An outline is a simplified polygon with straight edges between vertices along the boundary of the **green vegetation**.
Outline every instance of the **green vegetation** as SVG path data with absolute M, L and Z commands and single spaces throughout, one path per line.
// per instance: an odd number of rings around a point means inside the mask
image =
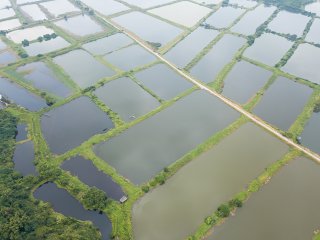
M 48 204 L 43 204 L 39 201 L 34 199 L 30 196 L 33 188 L 41 183 L 43 176 L 38 178 L 31 176 L 23 177 L 13 170 L 13 166 L 12 157 L 15 146 L 16 125 L 17 119 L 13 115 L 6 111 L 0 110 L 0 159 L 1 163 L 0 168 L 0 189 L 1 193 L 0 198 L 0 239 L 90 239 L 99 239 L 99 233 L 88 223 L 80 222 L 70 218 L 65 217 L 59 214 L 54 213 Z
M 285 9 L 289 11 L 293 11 L 295 12 L 300 9 L 303 9 L 304 6 L 315 1 L 311 0 L 263 0 L 264 3 L 268 5 L 274 5 Z

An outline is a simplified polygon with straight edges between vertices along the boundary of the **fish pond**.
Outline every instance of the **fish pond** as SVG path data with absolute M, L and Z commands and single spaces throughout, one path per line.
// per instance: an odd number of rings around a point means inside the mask
M 91 221 L 94 227 L 98 228 L 102 235 L 102 239 L 106 240 L 110 239 L 110 235 L 112 231 L 112 226 L 110 221 L 105 214 L 100 214 L 95 211 L 91 211 L 84 209 L 80 202 L 72 196 L 64 189 L 57 187 L 55 183 L 49 182 L 39 187 L 33 194 L 35 198 L 51 204 L 53 208 L 56 212 L 60 213 L 69 217 L 72 217 L 79 220 L 86 221 Z
M 114 126 L 112 122 L 107 115 L 107 114 L 102 111 L 87 97 L 80 97 L 62 106 L 56 108 L 42 115 L 41 122 L 41 126 L 43 135 L 53 153 L 60 154 L 65 152 L 79 145 L 86 140 L 96 134 L 106 131 Z
M 206 239 L 211 240 L 228 240 L 232 239 L 243 240 L 281 240 L 288 239 L 293 240 L 312 239 L 315 230 L 319 228 L 319 223 L 320 213 L 318 206 L 320 199 L 320 191 L 318 185 L 320 178 L 319 165 L 312 161 L 304 158 L 298 158 L 285 167 L 271 179 L 271 181 L 260 190 L 251 196 L 242 208 L 238 209 L 235 216 L 229 218 L 220 226 L 215 228 L 213 234 Z
M 95 92 L 99 99 L 103 101 L 109 108 L 115 112 L 117 112 L 124 121 L 131 121 L 147 113 L 160 106 L 160 103 L 152 96 L 137 84 L 129 78 L 120 78 L 107 83 L 102 87 L 98 88 Z
M 91 187 L 95 187 L 105 192 L 107 197 L 113 198 L 118 202 L 123 195 L 124 197 L 124 193 L 119 185 L 114 182 L 111 177 L 107 175 L 103 172 L 96 168 L 92 161 L 86 159 L 80 156 L 76 156 L 64 162 L 61 166 L 62 169 L 69 171 L 72 175 L 76 176 L 84 183 Z
M 121 174 L 136 184 L 140 184 L 147 181 L 161 171 L 165 167 L 173 163 L 191 150 L 214 134 L 226 127 L 238 118 L 239 114 L 227 106 L 211 95 L 203 91 L 196 91 L 155 115 L 136 125 L 130 128 L 119 135 L 99 144 L 93 147 L 96 154 L 112 166 Z
M 31 175 L 37 175 L 37 172 L 33 161 L 35 156 L 34 153 L 34 145 L 32 141 L 28 141 L 20 144 L 17 144 L 14 152 L 13 159 L 14 165 L 14 169 L 20 173 L 24 176 Z
M 301 136 L 302 138 L 302 144 L 306 146 L 312 150 L 320 154 L 320 113 L 315 111 L 307 123 Z
M 256 106 L 253 111 L 253 113 L 270 123 L 285 131 L 289 129 L 303 109 L 305 105 L 309 99 L 313 91 L 310 87 L 303 85 L 283 77 L 276 78 L 276 80 L 264 94 L 261 100 Z
M 245 11 L 244 9 L 227 6 L 228 7 L 221 7 L 208 18 L 206 19 L 205 23 L 209 24 L 217 28 L 226 28 L 230 26 L 237 18 L 241 16 Z
M 145 195 L 133 206 L 133 225 L 135 238 L 141 240 L 159 240 L 164 239 L 168 240 L 185 239 L 197 229 L 207 216 L 211 215 L 221 204 L 231 199 L 236 194 L 244 189 L 246 185 L 262 172 L 264 168 L 281 158 L 287 152 L 288 148 L 285 144 L 252 123 L 248 123 L 227 137 L 211 149 L 201 155 L 183 167 L 163 185 L 158 187 Z

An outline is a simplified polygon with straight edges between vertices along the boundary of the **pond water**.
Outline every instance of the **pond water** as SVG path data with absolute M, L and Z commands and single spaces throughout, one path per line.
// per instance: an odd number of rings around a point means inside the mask
M 86 50 L 95 55 L 103 55 L 114 51 L 129 45 L 133 43 L 133 41 L 128 37 L 124 34 L 120 33 L 118 33 L 108 37 L 84 44 L 82 47 Z
M 285 11 L 280 11 L 277 16 L 269 23 L 268 28 L 276 32 L 280 33 L 296 35 L 299 37 L 301 36 L 306 26 L 310 19 L 310 18 L 301 14 L 292 13 Z
M 120 12 L 125 11 L 129 9 L 128 7 L 116 1 L 112 0 L 103 0 L 105 1 L 97 0 L 81 0 L 81 2 L 82 2 L 88 6 L 96 11 L 97 11 L 104 15 L 109 15 Z M 106 7 L 107 6 L 109 7 Z
M 153 96 L 152 96 L 129 78 L 121 78 L 116 80 L 109 82 L 102 87 L 97 89 L 95 93 L 98 97 L 101 100 L 110 108 L 115 112 L 117 112 L 123 120 L 128 122 L 146 114 L 161 105 Z
M 320 59 L 320 48 L 313 46 L 309 44 L 301 44 L 296 51 L 295 51 L 293 56 L 289 59 L 287 63 L 282 69 L 287 72 L 288 72 L 297 76 L 308 80 L 317 84 L 320 84 L 320 78 L 319 65 L 317 59 Z
M 61 82 L 59 81 L 57 76 L 45 63 L 41 62 L 35 62 L 20 67 L 16 70 L 21 74 L 24 75 L 24 79 L 35 87 L 41 90 L 50 92 L 51 93 L 61 97 L 66 97 L 70 95 L 71 91 L 71 89 L 69 88 Z
M 70 1 L 66 0 L 56 0 L 52 1 L 49 1 L 41 3 L 40 5 L 47 9 L 54 17 L 57 17 L 66 13 L 73 12 L 80 12 L 80 9 L 76 8 Z
M 35 4 L 30 4 L 32 5 L 25 5 L 20 7 L 23 12 L 34 21 L 38 21 L 42 20 L 47 19 L 47 18 L 43 11 L 41 10 L 39 6 Z
M 197 91 L 180 100 L 173 105 L 140 123 L 130 128 L 121 134 L 105 142 L 100 143 L 94 147 L 95 153 L 111 165 L 121 174 L 130 180 L 135 184 L 140 184 L 146 181 L 177 160 L 201 143 L 214 134 L 227 126 L 239 117 L 239 114 L 224 104 L 214 97 L 203 91 Z
M 6 36 L 13 41 L 20 44 L 25 39 L 29 41 L 36 40 L 37 38 L 46 34 L 51 34 L 55 32 L 51 29 L 44 26 L 34 26 L 36 27 L 27 28 L 14 31 L 7 34 Z
M 67 41 L 60 37 L 57 37 L 48 41 L 37 42 L 33 43 L 26 47 L 24 47 L 24 50 L 31 56 L 35 56 L 39 54 L 44 54 L 58 50 L 69 46 L 70 45 Z
M 80 97 L 62 106 L 56 108 L 44 114 L 41 119 L 41 126 L 43 135 L 53 153 L 60 154 L 65 152 L 79 145 L 86 140 L 96 134 L 100 133 L 114 127 L 112 122 L 109 118 L 106 113 L 102 112 L 88 97 Z
M 0 24 L 0 30 L 10 30 L 21 26 L 21 24 L 19 20 L 17 19 L 10 19 L 12 20 L 1 21 Z
M 67 19 L 67 20 L 63 19 L 55 22 L 53 23 L 67 32 L 77 36 L 83 37 L 84 36 L 98 33 L 104 31 L 103 27 L 86 15 L 81 15 L 73 17 Z
M 31 175 L 37 175 L 37 172 L 33 160 L 34 162 L 34 146 L 32 140 L 21 144 L 17 144 L 14 153 L 13 157 L 14 165 L 14 170 L 18 171 L 20 173 L 24 176 Z
M 66 72 L 81 88 L 85 88 L 95 84 L 96 82 L 105 77 L 109 77 L 115 74 L 113 70 L 102 64 L 93 58 L 90 54 L 83 50 L 75 50 L 62 55 L 58 56 L 53 59 L 55 63 L 61 66 Z M 87 66 L 80 68 L 78 66 Z
M 110 176 L 99 170 L 95 166 L 91 161 L 84 158 L 80 156 L 76 156 L 64 162 L 61 166 L 61 168 L 69 172 L 73 175 L 77 176 L 81 181 L 91 187 L 95 187 L 105 192 L 107 197 L 115 199 L 117 201 L 119 201 L 121 197 L 125 195 L 120 186 L 114 182 Z
M 181 68 L 185 67 L 193 58 L 213 40 L 219 33 L 218 31 L 209 29 L 206 29 L 202 27 L 199 27 L 191 33 L 182 40 L 169 51 L 165 54 L 165 58 L 176 65 Z
M 15 138 L 17 142 L 24 140 L 28 139 L 27 138 L 27 125 L 25 124 L 18 124 L 17 127 L 17 134 Z
M 231 71 L 227 76 L 224 81 L 224 85 L 222 94 L 227 97 L 241 104 L 245 103 L 259 91 L 267 82 L 272 75 L 272 73 L 264 69 L 257 66 L 244 61 L 240 61 L 234 66 Z
M 148 12 L 170 21 L 177 23 L 186 27 L 192 27 L 212 11 L 212 9 L 189 2 L 185 1 L 181 1 L 176 3 L 149 10 Z M 179 14 L 176 13 L 179 12 Z
M 183 31 L 176 27 L 158 19 L 150 16 L 140 12 L 135 11 L 113 18 L 112 20 L 126 29 L 134 33 L 141 38 L 146 41 L 157 43 L 164 45 L 178 36 Z
M 272 14 L 276 9 L 276 7 L 267 7 L 263 5 L 259 6 L 253 10 L 246 13 L 236 25 L 231 28 L 231 31 L 239 33 L 246 35 L 253 35 L 256 31 L 256 29 L 266 21 Z
M 293 42 L 288 41 L 286 38 L 275 35 L 274 34 L 264 33 L 262 36 L 255 40 L 254 44 L 245 50 L 244 54 L 242 54 L 246 57 L 259 61 L 268 65 L 273 66 L 281 60 L 281 59 L 293 45 Z
M 104 58 L 107 61 L 123 70 L 128 71 L 135 68 L 154 62 L 156 59 L 153 55 L 138 45 L 133 45 L 128 47 L 127 47 L 111 53 L 106 55 Z
M 99 229 L 102 235 L 102 240 L 108 240 L 110 235 L 112 231 L 112 226 L 110 221 L 105 214 L 99 214 L 98 212 L 86 210 L 77 199 L 72 196 L 64 189 L 57 187 L 55 183 L 49 182 L 39 187 L 34 193 L 34 197 L 40 200 L 50 203 L 55 211 L 65 215 L 71 217 L 84 221 L 91 221 L 95 227 Z
M 238 17 L 246 11 L 244 9 L 236 8 L 228 6 L 229 7 L 222 7 L 220 8 L 209 17 L 205 22 L 217 28 L 226 28 L 230 26 Z
M 309 4 L 305 6 L 305 10 L 316 14 L 316 15 L 320 16 L 320 2 L 318 1 L 315 2 L 310 4 Z
M 206 83 L 212 82 L 223 68 L 227 64 L 231 61 L 236 53 L 245 43 L 245 39 L 228 34 L 223 36 L 224 37 L 217 42 L 212 48 L 191 70 L 191 74 L 200 80 Z
M 288 79 L 283 77 L 276 78 L 276 80 L 264 94 L 262 98 L 255 108 L 254 108 L 253 112 L 266 121 L 276 126 L 285 131 L 292 125 L 298 116 L 302 111 L 304 107 L 312 93 L 312 89 L 311 88 Z
M 320 19 L 318 19 L 316 18 L 313 23 L 306 37 L 306 41 L 312 42 L 315 43 L 320 44 Z
M 313 113 L 313 114 L 307 123 L 301 136 L 302 138 L 302 144 L 306 146 L 312 150 L 320 154 L 320 113 Z
M 281 240 L 288 239 L 293 240 L 312 239 L 314 231 L 319 228 L 319 224 L 320 212 L 318 206 L 320 199 L 320 193 L 318 185 L 320 178 L 319 165 L 312 161 L 304 158 L 298 158 L 285 167 L 271 179 L 271 181 L 258 192 L 253 194 L 241 209 L 238 209 L 234 217 L 229 217 L 224 224 L 216 228 L 211 236 L 206 239 L 212 240 L 216 239 L 223 240 L 237 239 L 240 240 Z
M 7 79 L 3 78 L 0 77 L 0 93 L 5 96 L 11 101 L 31 111 L 37 111 L 47 106 L 45 100 L 14 83 Z
M 193 86 L 190 82 L 182 77 L 169 67 L 163 64 L 158 64 L 135 74 L 139 82 L 140 82 L 149 89 L 150 89 L 158 96 L 162 99 L 168 100 L 182 93 Z
M 133 207 L 133 222 L 135 237 L 140 240 L 159 239 L 173 240 L 180 239 L 184 239 L 195 231 L 207 216 L 211 215 L 218 207 L 222 203 L 226 202 L 239 192 L 251 181 L 257 176 L 269 165 L 282 157 L 287 152 L 288 147 L 280 141 L 252 123 L 248 123 L 226 138 L 216 146 L 204 153 L 182 168 L 163 185 L 158 187 L 140 199 Z
M 6 65 L 10 63 L 12 63 L 18 60 L 18 57 L 13 53 L 9 51 L 5 51 L 0 53 L 0 65 Z

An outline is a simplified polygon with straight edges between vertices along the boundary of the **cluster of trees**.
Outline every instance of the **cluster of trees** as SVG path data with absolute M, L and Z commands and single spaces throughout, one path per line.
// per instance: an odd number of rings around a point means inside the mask
M 56 33 L 51 33 L 53 34 L 46 34 L 42 36 L 39 36 L 37 40 L 40 42 L 44 41 L 48 41 L 52 39 L 54 39 L 58 36 L 57 35 Z M 30 41 L 26 39 L 25 39 L 21 42 L 24 47 L 26 47 L 30 45 Z
M 313 0 L 264 0 L 264 3 L 268 5 L 275 5 L 284 9 L 288 11 L 295 12 L 300 12 L 299 10 L 303 8 L 305 5 L 313 2 Z
M 0 239 L 34 240 L 41 239 L 99 239 L 99 233 L 89 224 L 80 222 L 70 218 L 63 218 L 57 219 L 52 210 L 48 204 L 42 204 L 37 200 L 31 199 L 31 192 L 34 187 L 40 180 L 36 177 L 31 176 L 23 177 L 18 173 L 13 170 L 12 158 L 15 145 L 16 127 L 17 119 L 8 112 L 0 109 L 0 200 Z

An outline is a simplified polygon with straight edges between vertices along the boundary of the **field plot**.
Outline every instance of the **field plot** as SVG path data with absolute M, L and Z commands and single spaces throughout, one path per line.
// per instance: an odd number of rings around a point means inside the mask
M 0 9 L 0 20 L 3 19 L 10 18 L 15 16 L 15 13 L 13 9 L 11 8 L 7 9 Z
M 318 16 L 320 16 L 320 2 L 318 1 L 307 5 L 306 4 L 305 10 L 316 14 Z
M 264 95 L 258 105 L 254 108 L 253 112 L 263 119 L 278 127 L 283 130 L 288 130 L 302 110 L 312 93 L 312 89 L 304 85 L 300 84 L 288 79 L 283 77 L 279 77 L 264 94 Z
M 100 63 L 96 60 L 88 53 L 83 50 L 75 50 L 59 56 L 54 58 L 54 62 L 62 67 L 65 71 L 81 88 L 85 88 L 95 84 L 98 81 L 103 78 L 112 76 L 115 72 Z M 80 68 L 77 66 L 85 66 L 87 67 Z
M 224 85 L 222 94 L 227 97 L 241 104 L 245 103 L 266 84 L 269 78 L 271 77 L 272 73 L 266 70 L 259 67 L 243 61 L 241 61 L 234 66 L 231 71 L 227 76 L 224 81 Z
M 306 146 L 312 150 L 320 154 L 320 143 L 319 139 L 320 133 L 320 113 L 315 111 L 307 123 L 303 132 L 301 136 L 302 140 L 302 144 Z
M 70 45 L 67 41 L 60 37 L 56 37 L 48 41 L 36 42 L 33 43 L 26 47 L 23 47 L 27 54 L 31 56 L 35 56 L 40 54 L 44 54 L 59 50 L 69 46 Z
M 175 64 L 181 68 L 185 67 L 189 63 L 190 63 L 193 58 L 213 40 L 219 33 L 217 30 L 206 29 L 202 27 L 199 27 L 187 36 L 171 49 L 164 55 L 166 59 Z
M 245 51 L 243 55 L 246 57 L 259 61 L 268 65 L 272 66 L 279 62 L 281 59 L 287 52 L 291 47 L 294 44 L 285 38 L 272 34 L 266 33 L 262 35 L 262 36 L 255 40 L 254 44 L 247 49 Z
M 157 188 L 143 197 L 134 205 L 133 212 L 133 219 L 134 231 L 136 239 L 143 240 L 153 239 L 156 240 L 164 239 L 169 240 L 184 239 L 189 235 L 193 233 L 206 217 L 215 211 L 222 202 L 226 202 L 239 192 L 266 167 L 282 157 L 287 152 L 288 147 L 277 139 L 270 135 L 251 123 L 243 126 L 238 130 L 208 151 L 204 153 L 182 168 L 162 186 Z
M 286 11 L 282 11 L 278 13 L 278 15 L 269 23 L 268 28 L 276 32 L 281 33 L 287 34 L 296 35 L 299 37 L 301 36 L 307 24 L 310 19 L 309 17 L 299 14 L 291 13 Z
M 171 41 L 175 38 L 181 33 L 182 33 L 182 29 L 176 27 L 158 19 L 150 16 L 140 12 L 134 11 L 129 13 L 112 19 L 114 21 L 118 24 L 132 32 L 133 32 L 138 36 L 144 40 L 147 41 L 164 45 Z
M 139 82 L 140 82 L 149 89 L 150 89 L 158 96 L 162 99 L 167 100 L 171 99 L 171 98 L 175 97 L 193 86 L 191 83 L 179 75 L 170 68 L 162 64 L 158 64 L 135 74 Z
M 19 20 L 17 19 L 10 19 L 12 20 L 1 21 L 0 24 L 0 30 L 11 30 L 21 26 L 21 24 Z
M 80 12 L 80 9 L 77 8 L 67 0 L 52 0 L 54 1 L 49 1 L 41 3 L 39 4 L 43 7 L 54 17 L 57 17 L 64 14 L 72 12 Z M 83 26 L 82 25 L 78 25 L 78 27 L 79 29 L 79 26 Z
M 320 44 L 320 19 L 315 19 L 305 39 L 306 41 L 318 44 Z
M 320 78 L 319 65 L 317 60 L 320 59 L 320 48 L 315 47 L 309 44 L 301 44 L 287 63 L 282 69 L 285 71 L 300 77 L 308 80 L 317 84 L 320 84 Z
M 34 146 L 32 141 L 29 141 L 21 144 L 17 144 L 15 150 L 13 158 L 14 165 L 14 169 L 20 173 L 24 176 L 31 175 L 37 175 L 37 172 L 33 160 L 34 162 Z
M 40 200 L 50 203 L 55 211 L 70 217 L 84 221 L 91 221 L 95 227 L 99 229 L 102 235 L 102 240 L 108 240 L 110 234 L 112 230 L 112 226 L 110 221 L 105 214 L 99 214 L 98 212 L 86 210 L 81 204 L 81 203 L 69 194 L 66 190 L 59 188 L 53 183 L 46 183 L 37 189 L 34 193 L 34 197 Z
M 236 119 L 240 115 L 232 109 L 221 103 L 214 97 L 202 91 L 198 91 L 180 100 L 170 107 L 136 125 L 119 135 L 105 142 L 100 143 L 94 147 L 95 153 L 111 165 L 122 175 L 136 184 L 141 184 L 157 174 L 165 167 L 174 162 L 218 131 L 223 129 Z
M 112 198 L 118 201 L 124 194 L 120 186 L 113 181 L 112 178 L 101 171 L 98 170 L 91 161 L 84 158 L 80 156 L 76 156 L 64 162 L 61 167 L 63 169 L 70 172 L 73 175 L 78 177 L 82 181 L 89 186 L 94 186 L 101 190 L 105 192 L 107 196 Z
M 41 119 L 41 124 L 43 135 L 47 142 L 53 153 L 60 154 L 65 152 L 79 145 L 90 137 L 98 133 L 100 133 L 113 127 L 113 123 L 109 118 L 106 113 L 102 112 L 88 97 L 81 97 L 60 107 L 54 109 L 43 115 Z
M 98 97 L 101 100 L 110 108 L 115 112 L 117 112 L 124 121 L 131 121 L 149 112 L 158 107 L 160 103 L 148 93 L 145 91 L 138 85 L 128 78 L 121 78 L 116 80 L 109 82 L 102 87 L 97 89 L 95 93 Z
M 157 60 L 154 56 L 138 45 L 133 45 L 126 48 L 124 48 L 106 55 L 104 58 L 107 61 L 123 70 L 127 71 L 153 62 Z
M 116 13 L 128 10 L 129 8 L 126 6 L 116 1 L 112 0 L 103 0 L 105 1 L 97 0 L 80 0 L 89 7 L 102 14 L 106 16 Z
M 248 0 L 229 0 L 228 4 L 229 3 L 230 4 L 239 6 L 249 8 L 255 7 L 257 4 L 257 2 L 256 1 Z
M 42 20 L 47 19 L 47 17 L 43 11 L 41 10 L 39 6 L 35 4 L 30 4 L 32 5 L 24 5 L 20 7 L 21 9 L 25 14 L 28 17 L 35 21 L 39 21 Z
M 244 35 L 253 35 L 256 31 L 256 29 L 268 19 L 276 9 L 275 7 L 267 7 L 263 5 L 261 5 L 254 9 L 254 10 L 250 11 L 244 15 L 236 25 L 231 28 L 231 31 L 243 34 Z
M 189 2 L 185 1 L 181 1 L 181 2 L 176 3 L 157 8 L 152 9 L 147 12 L 149 12 L 156 15 L 160 17 L 171 21 L 177 23 L 186 27 L 192 27 L 212 11 L 211 9 Z M 179 14 L 176 13 L 179 12 Z
M 89 52 L 94 55 L 102 55 L 113 52 L 114 51 L 127 46 L 133 43 L 133 41 L 125 35 L 120 33 L 116 33 L 118 34 L 115 34 L 105 38 L 99 39 L 95 41 L 84 44 L 82 47 Z
M 61 97 L 66 97 L 71 94 L 71 89 L 69 88 L 60 81 L 59 82 L 58 77 L 45 63 L 41 62 L 35 62 L 28 64 L 18 68 L 17 71 L 24 77 L 25 81 L 30 83 L 35 87 L 41 90 L 46 91 Z
M 56 22 L 54 24 L 71 34 L 82 37 L 88 35 L 99 33 L 104 31 L 103 27 L 101 26 L 89 17 L 90 16 L 84 15 L 80 15 L 75 17 L 69 18 L 67 20 L 63 19 Z
M 11 101 L 31 111 L 37 111 L 47 106 L 45 101 L 41 98 L 38 96 L 33 94 L 27 90 L 12 82 L 7 79 L 3 78 L 0 78 L 0 94 L 5 96 Z
M 161 5 L 169 3 L 175 1 L 173 0 L 138 0 L 140 1 L 134 0 L 122 0 L 125 2 L 131 5 L 139 7 L 144 9 L 147 8 L 155 7 Z
M 29 28 L 17 30 L 9 33 L 6 36 L 10 39 L 16 43 L 20 43 L 24 40 L 32 41 L 38 39 L 36 38 L 41 37 L 45 35 L 46 34 L 52 34 L 55 32 L 51 29 L 40 25 L 41 26 L 37 26 Z
M 243 208 L 237 210 L 236 216 L 228 218 L 225 223 L 215 229 L 212 235 L 206 239 L 212 240 L 217 239 L 221 240 L 240 239 L 253 240 L 288 239 L 293 240 L 312 239 L 313 231 L 319 227 L 320 212 L 317 210 L 320 199 L 320 192 L 318 186 L 318 182 L 320 181 L 319 166 L 312 161 L 302 158 L 297 158 L 271 179 L 270 183 L 266 185 L 258 192 L 253 195 L 245 204 Z
M 208 18 L 207 17 L 206 23 L 211 25 L 217 28 L 226 28 L 230 26 L 238 17 L 246 11 L 243 9 L 226 6 L 228 7 L 221 7 Z
M 212 82 L 223 68 L 227 64 L 231 61 L 236 53 L 245 43 L 245 39 L 231 35 L 224 35 L 222 39 L 217 43 L 213 47 L 191 70 L 191 74 L 200 80 L 206 83 Z

